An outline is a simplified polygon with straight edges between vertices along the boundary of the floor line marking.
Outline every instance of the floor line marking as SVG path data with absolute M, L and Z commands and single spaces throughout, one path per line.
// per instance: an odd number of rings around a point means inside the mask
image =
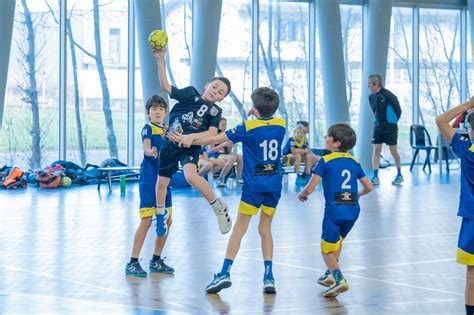
M 395 285 L 413 288 L 419 289 L 448 294 L 459 296 L 464 296 L 464 293 L 455 292 L 439 289 L 429 288 L 421 286 L 412 285 L 404 283 L 392 281 L 373 278 L 356 275 L 344 273 L 344 277 L 345 276 L 361 279 L 368 280 Z M 273 261 L 273 264 L 280 265 L 307 270 L 320 272 L 324 272 L 325 270 L 321 269 L 301 266 Z M 263 260 L 261 259 L 243 256 L 239 256 L 239 258 L 243 258 L 245 259 L 263 262 Z

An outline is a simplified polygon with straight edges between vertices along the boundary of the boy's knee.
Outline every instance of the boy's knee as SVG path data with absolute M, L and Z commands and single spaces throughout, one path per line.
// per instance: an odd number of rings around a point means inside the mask
M 270 228 L 270 224 L 268 223 L 260 223 L 258 227 L 259 234 L 262 236 L 270 234 L 271 230 Z
M 296 162 L 300 163 L 302 158 L 303 157 L 299 154 L 296 154 L 295 157 L 295 162 Z
M 140 224 L 142 228 L 149 229 L 151 227 L 152 221 L 152 217 L 145 217 L 147 218 L 142 218 Z
M 467 279 L 470 281 L 474 281 L 474 266 L 467 266 Z

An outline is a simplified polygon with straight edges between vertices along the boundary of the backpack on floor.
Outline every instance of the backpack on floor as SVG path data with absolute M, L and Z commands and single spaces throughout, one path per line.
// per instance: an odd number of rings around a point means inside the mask
M 12 189 L 25 188 L 28 186 L 24 177 L 24 173 L 21 169 L 17 167 L 13 167 L 9 168 L 5 167 L 1 170 L 3 175 L 1 179 L 1 187 L 7 189 Z
M 56 171 L 51 171 L 43 170 L 38 174 L 37 178 L 38 184 L 40 188 L 56 188 L 60 186 L 62 177 L 60 173 Z

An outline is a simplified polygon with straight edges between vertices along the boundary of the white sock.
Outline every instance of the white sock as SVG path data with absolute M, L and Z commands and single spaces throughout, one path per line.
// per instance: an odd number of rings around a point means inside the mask
M 165 205 L 157 205 L 157 214 L 159 215 L 163 215 L 165 212 Z

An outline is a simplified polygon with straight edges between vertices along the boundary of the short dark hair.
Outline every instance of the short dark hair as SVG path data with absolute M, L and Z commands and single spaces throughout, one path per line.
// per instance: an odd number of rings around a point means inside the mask
M 231 83 L 229 79 L 225 77 L 213 77 L 210 82 L 214 82 L 214 81 L 218 80 L 222 82 L 226 85 L 228 90 L 225 96 L 227 96 L 231 91 Z
M 268 118 L 272 117 L 277 110 L 279 105 L 279 96 L 273 89 L 266 87 L 261 87 L 254 90 L 251 96 L 252 101 L 254 106 L 258 111 L 262 118 Z
M 382 75 L 378 73 L 372 73 L 374 74 L 370 74 L 368 78 L 371 83 L 378 86 L 383 87 L 383 80 L 384 80 Z
M 474 112 L 473 112 L 469 114 L 468 115 L 466 119 L 467 123 L 468 121 L 469 126 L 473 131 L 474 129 Z
M 296 123 L 297 125 L 301 125 L 306 128 L 310 127 L 309 126 L 309 123 L 306 121 L 300 120 L 302 121 L 297 121 Z
M 334 142 L 338 141 L 341 143 L 339 147 L 340 151 L 348 151 L 352 149 L 355 145 L 357 140 L 355 131 L 351 126 L 345 123 L 339 123 L 333 125 L 329 127 L 327 135 L 332 137 Z
M 146 105 L 146 111 L 149 112 L 152 106 L 153 107 L 159 107 L 164 108 L 167 113 L 168 111 L 168 105 L 164 98 L 158 95 L 153 95 L 147 100 Z

